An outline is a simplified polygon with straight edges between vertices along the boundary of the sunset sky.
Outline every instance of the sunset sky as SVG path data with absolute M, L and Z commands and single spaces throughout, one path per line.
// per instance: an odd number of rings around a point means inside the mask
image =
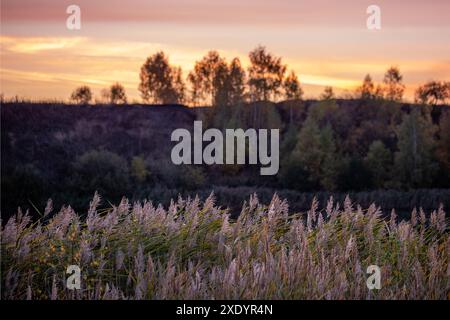
M 172 64 L 182 66 L 185 77 L 195 62 L 211 49 L 215 49 L 229 59 L 237 55 L 246 67 L 248 63 L 247 53 L 261 43 L 271 52 L 283 57 L 285 63 L 298 74 L 307 98 L 317 96 L 325 86 L 333 86 L 339 94 L 360 84 L 366 73 L 370 73 L 377 82 L 381 81 L 384 72 L 391 65 L 398 66 L 403 74 L 407 90 L 407 98 L 412 100 L 414 88 L 429 80 L 450 80 L 450 0 L 409 1 L 399 0 L 344 0 L 338 1 L 316 0 L 312 1 L 292 0 L 130 0 L 126 1 L 110 0 L 1 0 L 1 92 L 8 97 L 16 95 L 35 99 L 54 98 L 67 100 L 74 87 L 84 84 L 91 86 L 98 97 L 101 89 L 118 80 L 124 85 L 131 100 L 140 100 L 138 89 L 139 70 L 146 57 L 161 49 L 167 53 Z M 66 7 L 75 3 L 81 7 L 82 30 L 67 30 L 66 25 Z M 376 31 L 366 29 L 367 7 L 372 4 L 381 6 L 382 28 Z

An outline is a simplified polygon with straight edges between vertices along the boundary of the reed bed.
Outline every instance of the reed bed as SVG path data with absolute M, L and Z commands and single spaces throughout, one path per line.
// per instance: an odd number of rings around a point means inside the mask
M 319 210 L 317 200 L 313 201 L 310 209 L 303 213 L 289 212 L 288 203 L 275 195 L 268 205 L 261 204 L 255 194 L 244 205 L 238 219 L 230 219 L 227 210 L 216 205 L 213 194 L 202 203 L 198 198 L 173 200 L 169 207 L 156 206 L 147 201 L 132 204 L 124 198 L 119 205 L 107 209 L 98 210 L 101 200 L 96 193 L 86 214 L 77 214 L 69 205 L 54 213 L 50 199 L 39 221 L 32 221 L 29 215 L 20 211 L 2 226 L 1 233 L 2 299 L 448 299 L 450 271 L 448 262 L 450 243 L 445 212 L 442 208 L 427 214 L 422 210 L 414 210 L 409 220 L 399 221 L 394 211 L 387 220 L 375 204 L 364 210 L 347 198 L 341 205 L 330 198 L 326 207 Z M 78 265 L 81 269 L 81 290 L 68 290 L 66 268 L 70 265 Z M 369 265 L 378 265 L 381 270 L 381 289 L 369 290 L 366 285 L 367 275 L 366 270 Z

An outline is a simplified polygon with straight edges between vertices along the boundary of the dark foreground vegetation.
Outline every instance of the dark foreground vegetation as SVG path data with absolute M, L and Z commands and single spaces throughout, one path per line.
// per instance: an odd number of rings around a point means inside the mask
M 450 115 L 448 106 L 414 105 L 389 101 L 356 99 L 352 100 L 326 99 L 321 101 L 307 101 L 293 100 L 277 103 L 263 102 L 224 107 L 204 108 L 190 108 L 174 105 L 167 106 L 125 105 L 120 106 L 5 103 L 1 105 L 1 200 L 3 221 L 20 207 L 36 217 L 42 212 L 48 198 L 52 198 L 55 206 L 69 204 L 77 210 L 85 210 L 93 194 L 97 191 L 103 196 L 105 205 L 118 204 L 124 195 L 133 201 L 148 199 L 168 205 L 171 198 L 198 194 L 205 198 L 214 190 L 221 204 L 238 213 L 244 199 L 256 191 L 268 202 L 276 190 L 288 199 L 293 210 L 306 210 L 316 194 L 323 205 L 330 195 L 342 200 L 348 192 L 360 205 L 369 206 L 373 201 L 387 210 L 394 208 L 401 212 L 410 212 L 415 206 L 429 210 L 436 209 L 441 202 L 447 209 L 450 205 Z M 259 176 L 259 165 L 196 166 L 192 165 L 175 166 L 170 159 L 172 144 L 169 137 L 175 128 L 186 128 L 191 130 L 195 119 L 204 120 L 204 127 L 227 128 L 280 128 L 280 170 L 277 176 Z

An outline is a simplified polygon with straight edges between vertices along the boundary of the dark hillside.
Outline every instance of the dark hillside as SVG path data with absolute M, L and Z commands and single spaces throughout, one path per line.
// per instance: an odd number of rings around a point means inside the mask
M 166 203 L 178 194 L 207 196 L 213 189 L 222 203 L 227 203 L 236 213 L 244 200 L 253 192 L 260 193 L 263 198 L 270 198 L 274 191 L 287 197 L 293 210 L 303 210 L 309 207 L 315 194 L 323 203 L 330 194 L 342 200 L 348 192 L 362 205 L 369 205 L 374 201 L 386 208 L 407 211 L 418 205 L 432 210 L 441 203 L 450 207 L 450 177 L 447 159 L 448 146 L 443 145 L 448 119 L 448 107 L 423 108 L 419 106 L 378 101 L 344 100 L 326 101 L 287 101 L 276 104 L 267 102 L 230 108 L 201 108 L 191 109 L 180 105 L 156 106 L 137 105 L 117 106 L 98 105 L 92 106 L 37 104 L 2 104 L 1 109 L 1 123 L 2 215 L 9 216 L 19 207 L 42 211 L 48 198 L 52 198 L 56 207 L 68 202 L 79 210 L 84 210 L 96 189 L 103 196 L 105 205 L 118 202 L 124 195 L 134 200 L 148 198 L 156 202 Z M 259 176 L 259 166 L 176 166 L 171 163 L 170 154 L 173 144 L 169 136 L 177 127 L 191 130 L 195 119 L 204 120 L 204 127 L 231 128 L 280 128 L 280 170 L 277 176 Z M 399 164 L 399 129 L 405 117 L 415 109 L 422 114 L 422 119 L 429 119 L 433 149 L 423 151 L 430 161 L 415 169 L 420 170 L 416 180 L 401 178 Z M 390 160 L 375 171 L 375 163 L 368 161 L 367 154 L 374 141 L 381 141 Z M 333 157 L 320 160 L 317 171 L 306 171 L 308 158 L 314 160 L 324 153 Z M 306 158 L 302 156 L 309 152 L 316 152 L 317 156 Z M 304 132 L 313 132 L 317 127 L 316 137 Z M 313 131 L 306 131 L 309 125 Z

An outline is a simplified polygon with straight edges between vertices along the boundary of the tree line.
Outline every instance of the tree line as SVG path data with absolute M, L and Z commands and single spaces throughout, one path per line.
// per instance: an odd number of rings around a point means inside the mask
M 288 71 L 288 67 L 281 58 L 272 54 L 263 46 L 259 46 L 249 53 L 250 66 L 245 70 L 239 58 L 234 58 L 229 62 L 216 51 L 210 51 L 201 59 L 195 62 L 193 70 L 184 79 L 182 69 L 171 65 L 168 57 L 163 51 L 157 52 L 146 59 L 140 70 L 140 81 L 138 89 L 144 102 L 156 104 L 188 104 L 192 106 L 206 105 L 219 106 L 229 106 L 258 101 L 301 100 L 304 92 L 298 77 L 294 71 Z M 364 100 L 379 99 L 398 102 L 402 101 L 405 89 L 403 82 L 403 77 L 398 67 L 392 66 L 385 73 L 382 84 L 376 85 L 368 73 L 362 83 L 351 97 Z M 415 99 L 417 103 L 434 105 L 446 103 L 450 98 L 450 82 L 440 81 L 431 81 L 418 87 L 415 93 Z M 102 101 L 111 104 L 127 104 L 127 97 L 124 86 L 119 83 L 115 83 L 108 88 L 101 91 Z M 69 99 L 78 104 L 89 104 L 93 99 L 92 89 L 84 85 L 75 89 Z M 336 98 L 332 86 L 326 86 L 319 99 L 326 100 Z
M 359 190 L 382 189 L 410 189 L 448 187 L 450 176 L 450 159 L 449 155 L 450 131 L 450 114 L 447 108 L 441 112 L 437 123 L 433 121 L 430 109 L 408 106 L 403 112 L 396 103 L 394 112 L 386 109 L 390 106 L 379 104 L 380 110 L 372 113 L 367 109 L 371 106 L 364 107 L 364 121 L 356 120 L 357 114 L 349 118 L 349 111 L 343 112 L 333 103 L 319 103 L 309 110 L 306 119 L 300 127 L 292 125 L 287 129 L 281 152 L 285 154 L 282 160 L 279 179 L 286 188 L 300 190 Z M 370 113 L 374 118 L 370 119 Z M 357 125 L 351 122 L 357 121 Z

